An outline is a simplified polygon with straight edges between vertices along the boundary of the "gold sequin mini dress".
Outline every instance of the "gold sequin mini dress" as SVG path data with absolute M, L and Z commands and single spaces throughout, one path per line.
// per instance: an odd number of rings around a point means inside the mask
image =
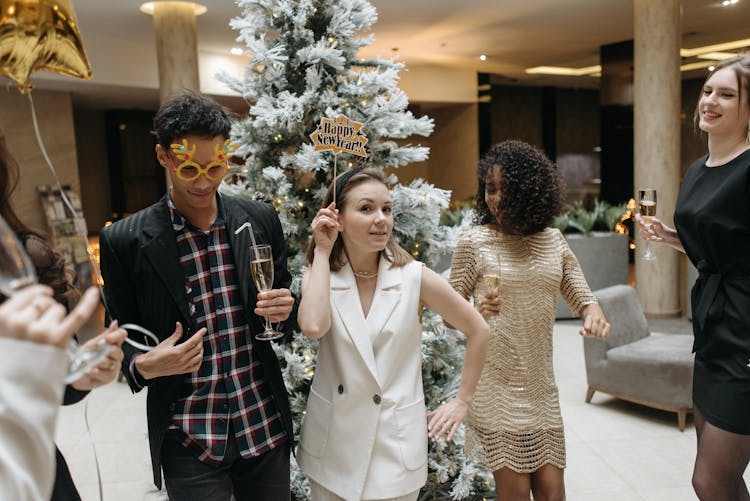
M 473 297 L 475 302 L 482 298 L 490 286 L 499 285 L 500 313 L 489 320 L 491 335 L 484 367 L 467 418 L 466 453 L 472 459 L 492 471 L 505 467 L 519 473 L 531 473 L 548 463 L 561 469 L 565 467 L 564 433 L 552 363 L 552 334 L 559 291 L 577 316 L 584 305 L 596 302 L 586 282 L 578 262 L 559 230 L 549 228 L 528 236 L 508 235 L 486 226 L 478 226 L 467 231 L 460 238 L 453 257 L 450 284 L 465 298 Z

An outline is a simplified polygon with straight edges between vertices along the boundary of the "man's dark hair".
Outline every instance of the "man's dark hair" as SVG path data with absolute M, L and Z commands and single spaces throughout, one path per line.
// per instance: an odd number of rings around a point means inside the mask
M 476 223 L 481 224 L 499 224 L 502 230 L 511 234 L 528 235 L 541 231 L 552 223 L 553 219 L 561 211 L 564 192 L 564 185 L 559 170 L 540 149 L 521 141 L 509 140 L 500 143 L 491 148 L 480 160 L 477 171 L 478 185 L 476 200 Z M 485 188 L 488 177 L 495 166 L 500 168 L 501 181 L 499 206 L 497 208 L 498 220 L 490 211 L 485 198 Z
M 193 93 L 186 93 L 172 97 L 161 106 L 154 118 L 154 128 L 152 132 L 156 137 L 159 144 L 168 151 L 174 141 L 189 135 L 195 135 L 207 138 L 211 138 L 221 135 L 228 139 L 231 127 L 230 112 L 212 99 Z

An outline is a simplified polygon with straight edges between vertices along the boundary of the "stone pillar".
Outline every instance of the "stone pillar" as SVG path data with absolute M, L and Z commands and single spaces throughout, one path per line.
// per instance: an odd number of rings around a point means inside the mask
M 673 214 L 679 187 L 680 173 L 680 85 L 681 0 L 634 0 L 634 182 L 635 198 L 639 188 L 651 187 L 657 190 L 657 216 L 667 224 L 673 227 Z M 648 262 L 642 259 L 644 241 L 639 234 L 636 238 L 635 278 L 637 289 L 646 314 L 652 316 L 673 316 L 680 314 L 679 253 L 666 245 L 652 245 L 657 259 Z
M 174 1 L 159 1 L 153 3 L 153 12 L 159 73 L 160 95 L 160 103 L 164 102 L 172 95 L 186 90 L 200 92 L 197 49 L 196 17 L 206 11 L 205 7 L 190 2 Z

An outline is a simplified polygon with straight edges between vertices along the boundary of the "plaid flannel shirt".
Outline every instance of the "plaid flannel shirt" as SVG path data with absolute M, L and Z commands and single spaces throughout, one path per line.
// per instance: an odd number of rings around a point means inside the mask
M 217 195 L 218 209 L 217 218 L 210 230 L 204 231 L 193 226 L 178 213 L 169 196 L 168 206 L 175 233 L 192 318 L 197 328 L 207 327 L 203 340 L 203 361 L 199 371 L 185 375 L 185 382 L 191 389 L 189 395 L 176 401 L 170 429 L 182 436 L 184 446 L 194 451 L 199 460 L 217 466 L 225 456 L 230 422 L 241 456 L 246 458 L 262 454 L 287 441 L 287 436 L 260 362 L 253 359 L 252 345 L 247 343 L 246 332 L 248 328 L 228 235 L 221 196 Z

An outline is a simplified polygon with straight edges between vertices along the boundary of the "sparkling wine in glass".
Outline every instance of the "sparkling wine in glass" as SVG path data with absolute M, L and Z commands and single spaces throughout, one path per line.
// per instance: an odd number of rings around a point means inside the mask
M 499 257 L 494 255 L 487 255 L 483 253 L 482 256 L 482 265 L 483 283 L 486 289 L 486 292 L 496 289 L 500 284 L 500 272 Z
M 650 226 L 652 218 L 656 216 L 657 198 L 656 190 L 649 188 L 639 190 L 639 210 L 642 218 L 647 226 Z M 649 261 L 654 260 L 655 256 L 652 252 L 648 238 L 646 240 L 645 247 L 642 259 Z
M 251 254 L 251 273 L 256 287 L 259 292 L 265 292 L 273 289 L 274 271 L 274 264 L 272 254 L 272 250 L 270 245 L 258 245 L 252 247 Z M 254 337 L 258 340 L 271 340 L 283 337 L 283 333 L 274 329 L 269 319 L 266 315 L 264 324 L 265 330 Z
M 37 283 L 35 269 L 23 245 L 2 217 L 0 217 L 0 292 L 8 298 L 25 286 Z M 65 384 L 69 384 L 78 380 L 104 360 L 110 352 L 112 346 L 104 342 L 91 349 L 84 349 L 72 338 L 67 347 L 69 362 L 68 372 L 64 380 Z

